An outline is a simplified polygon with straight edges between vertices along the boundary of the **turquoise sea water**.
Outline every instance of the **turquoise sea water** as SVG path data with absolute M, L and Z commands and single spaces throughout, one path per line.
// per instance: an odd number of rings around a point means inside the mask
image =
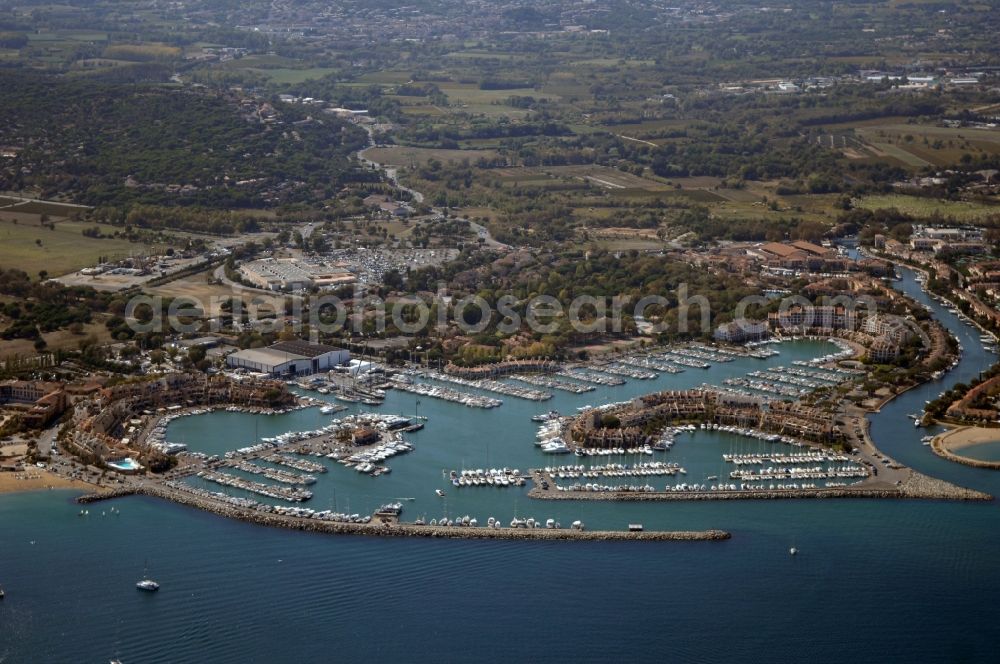
M 728 542 L 646 543 L 429 541 L 325 536 L 260 528 L 150 499 L 133 498 L 92 506 L 90 517 L 80 518 L 68 492 L 0 496 L 0 582 L 9 594 L 0 604 L 0 662 L 172 662 L 344 661 L 359 657 L 406 661 L 461 661 L 517 658 L 592 661 L 873 661 L 994 661 L 1000 586 L 1000 509 L 997 504 L 868 500 L 736 501 L 642 504 L 530 501 L 518 489 L 452 488 L 442 478 L 441 469 L 494 466 L 526 467 L 578 461 L 575 457 L 544 458 L 535 448 L 531 412 L 620 399 L 669 385 L 688 386 L 765 366 L 749 359 L 654 381 L 630 381 L 624 386 L 538 404 L 507 398 L 499 409 L 483 411 L 421 398 L 420 413 L 431 418 L 425 430 L 409 436 L 418 449 L 388 462 L 394 473 L 374 479 L 336 465 L 316 483 L 312 506 L 366 511 L 386 498 L 411 497 L 403 517 L 457 515 L 583 519 L 590 528 L 620 528 L 636 520 L 651 528 L 723 528 L 734 533 Z M 941 381 L 909 391 L 872 418 L 872 436 L 888 454 L 923 472 L 1000 495 L 1000 474 L 947 462 L 932 455 L 907 417 L 952 382 L 969 379 L 994 360 L 979 347 L 978 334 L 932 302 L 938 317 L 959 334 L 966 351 L 961 364 Z M 177 420 L 169 436 L 215 452 L 290 428 L 313 428 L 327 419 L 314 409 L 274 418 L 215 415 Z M 688 466 L 690 474 L 721 474 L 717 458 L 735 442 L 701 433 L 680 440 L 664 458 Z M 829 351 L 826 344 L 785 346 L 770 365 Z M 163 589 L 153 596 L 134 591 L 146 560 Z M 412 395 L 392 393 L 382 410 L 411 414 L 415 408 Z M 908 273 L 899 287 L 929 303 Z M 433 495 L 437 487 L 446 489 L 447 501 Z

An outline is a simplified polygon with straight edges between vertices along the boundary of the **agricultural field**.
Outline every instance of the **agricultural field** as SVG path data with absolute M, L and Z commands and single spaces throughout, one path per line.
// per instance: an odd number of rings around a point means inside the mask
M 336 71 L 335 69 L 318 67 L 314 68 L 297 69 L 293 68 L 248 68 L 248 70 L 266 77 L 272 82 L 276 84 L 297 84 L 309 80 L 322 78 Z
M 904 213 L 919 217 L 927 217 L 933 215 L 939 215 L 943 217 L 952 217 L 961 222 L 969 222 L 981 219 L 989 215 L 1000 215 L 1000 205 L 992 206 L 964 201 L 950 201 L 897 194 L 895 195 L 878 195 L 862 197 L 857 203 L 858 207 L 872 210 L 888 208 L 895 208 Z
M 458 163 L 468 160 L 471 164 L 482 158 L 491 159 L 497 157 L 497 152 L 493 150 L 473 150 L 439 149 L 398 146 L 373 147 L 365 151 L 364 156 L 368 159 L 380 164 L 399 167 L 412 167 L 426 164 L 435 160 L 444 163 Z
M 485 90 L 474 84 L 442 83 L 438 86 L 448 98 L 451 109 L 471 113 L 492 116 L 522 117 L 528 114 L 527 109 L 518 109 L 508 106 L 505 102 L 508 98 L 516 96 L 558 101 L 557 97 L 545 94 L 533 88 L 522 88 L 495 90 Z
M 875 159 L 897 164 L 911 170 L 927 167 L 943 167 L 958 164 L 963 158 L 1000 155 L 1000 131 L 986 129 L 941 127 L 893 122 L 889 123 L 868 123 L 823 136 L 817 141 L 822 146 L 840 150 L 850 159 Z

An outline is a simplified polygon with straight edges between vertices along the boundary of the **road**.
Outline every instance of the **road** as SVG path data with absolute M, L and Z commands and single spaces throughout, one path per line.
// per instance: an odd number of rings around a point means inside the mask
M 357 153 L 360 161 L 384 172 L 387 179 L 397 188 L 410 194 L 415 202 L 422 203 L 425 198 L 421 192 L 403 185 L 399 182 L 397 169 L 376 162 L 366 157 L 364 153 L 375 145 L 370 128 L 366 128 L 369 134 L 370 145 Z M 493 238 L 488 229 L 480 224 L 469 221 L 470 227 L 485 246 L 502 251 L 509 251 L 514 248 Z M 438 218 L 445 218 L 445 212 L 439 208 L 431 207 L 432 213 Z

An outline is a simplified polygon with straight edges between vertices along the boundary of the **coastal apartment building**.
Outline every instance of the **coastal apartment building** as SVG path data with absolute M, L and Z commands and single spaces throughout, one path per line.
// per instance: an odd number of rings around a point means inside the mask
M 102 411 L 109 410 L 113 404 L 125 404 L 130 410 L 143 409 L 153 409 L 187 404 L 236 403 L 251 406 L 270 406 L 275 401 L 287 403 L 291 400 L 284 383 L 279 381 L 246 379 L 235 380 L 223 375 L 209 376 L 199 373 L 172 373 L 150 380 L 128 382 L 102 389 L 99 394 L 98 405 Z
M 821 410 L 779 401 L 768 402 L 751 395 L 739 395 L 709 390 L 688 390 L 684 391 L 666 391 L 637 398 L 630 405 L 610 411 L 592 410 L 576 418 L 570 427 L 570 438 L 575 444 L 585 447 L 616 447 L 649 443 L 651 438 L 647 425 L 652 423 L 661 424 L 671 420 L 693 420 L 750 427 L 811 440 L 830 441 L 836 436 L 833 415 Z M 618 419 L 617 426 L 608 427 L 604 425 L 604 418 L 610 414 Z
M 878 364 L 891 364 L 898 360 L 900 353 L 900 347 L 898 343 L 894 343 L 885 337 L 875 339 L 868 347 L 867 354 L 869 361 Z
M 910 248 L 915 251 L 930 251 L 937 255 L 950 254 L 976 254 L 985 253 L 987 248 L 983 240 L 982 230 L 977 228 L 947 227 L 938 228 L 922 226 L 916 226 L 910 240 Z
M 863 324 L 863 331 L 873 336 L 882 338 L 887 341 L 898 345 L 906 343 L 913 335 L 913 333 L 903 320 L 898 317 L 884 314 L 876 314 L 866 318 Z
M 44 427 L 64 412 L 69 404 L 68 394 L 58 382 L 9 380 L 0 382 L 0 405 L 5 406 L 19 417 L 23 426 L 29 429 L 35 429 Z
M 731 343 L 741 343 L 765 340 L 770 336 L 768 321 L 754 321 L 746 319 L 741 319 L 727 323 L 718 326 L 713 334 L 714 340 Z
M 837 330 L 855 330 L 857 321 L 855 312 L 841 305 L 806 306 L 795 305 L 785 310 L 768 314 L 768 322 L 770 329 L 786 331 L 814 329 Z

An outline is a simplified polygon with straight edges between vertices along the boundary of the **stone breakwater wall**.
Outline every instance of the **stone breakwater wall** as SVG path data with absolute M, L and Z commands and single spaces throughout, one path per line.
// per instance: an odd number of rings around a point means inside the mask
M 973 467 L 979 468 L 996 470 L 1000 469 L 1000 461 L 992 461 L 975 459 L 957 454 L 948 449 L 942 436 L 937 436 L 933 439 L 930 447 L 935 454 L 947 460 Z
M 339 523 L 271 514 L 227 505 L 200 497 L 153 486 L 137 486 L 78 497 L 77 502 L 87 503 L 133 495 L 153 496 L 234 519 L 266 526 L 321 533 L 377 536 L 509 540 L 666 541 L 713 541 L 730 539 L 730 533 L 720 530 L 690 531 L 597 531 L 537 528 L 531 529 L 509 528 L 418 526 L 404 523 L 385 524 L 374 521 L 368 524 Z
M 542 490 L 536 486 L 527 493 L 532 498 L 546 500 L 593 500 L 641 502 L 666 501 L 747 500 L 857 498 L 882 499 L 886 498 L 976 501 L 991 501 L 994 497 L 989 494 L 961 487 L 914 472 L 903 484 L 897 487 L 845 487 L 822 489 L 728 491 L 704 492 L 603 492 Z

